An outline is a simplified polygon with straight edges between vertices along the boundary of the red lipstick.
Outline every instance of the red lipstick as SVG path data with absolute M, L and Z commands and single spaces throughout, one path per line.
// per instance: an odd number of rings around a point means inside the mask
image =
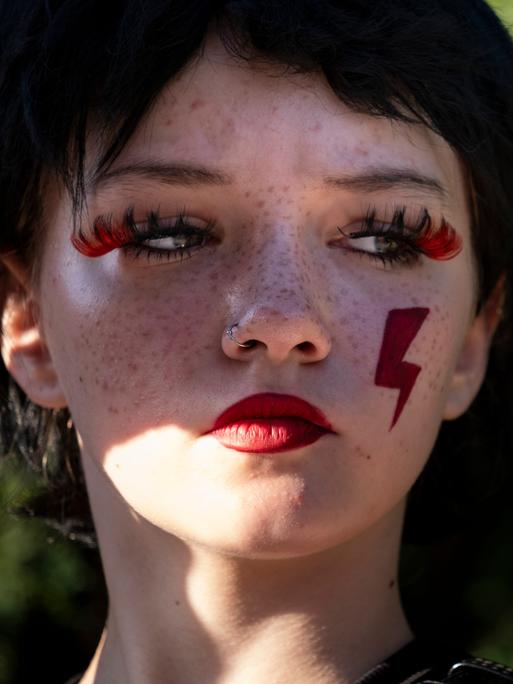
M 213 427 L 205 434 L 211 434 L 224 446 L 241 452 L 264 453 L 276 453 L 306 446 L 313 443 L 326 434 L 334 432 L 331 425 L 321 411 L 304 400 L 291 395 L 272 393 L 260 393 L 246 398 L 227 408 L 215 421 Z

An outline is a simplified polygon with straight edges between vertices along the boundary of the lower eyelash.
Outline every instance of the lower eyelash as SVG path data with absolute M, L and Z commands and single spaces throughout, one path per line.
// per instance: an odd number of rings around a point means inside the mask
M 384 267 L 395 267 L 401 265 L 407 267 L 412 267 L 420 261 L 420 253 L 414 249 L 410 249 L 406 248 L 404 252 L 392 253 L 387 254 L 381 253 L 373 253 L 355 249 L 347 248 L 347 250 L 363 258 L 365 257 L 370 258 L 375 261 L 380 261 Z
M 143 256 L 146 256 L 148 262 L 152 260 L 163 261 L 178 260 L 181 262 L 192 257 L 192 253 L 197 250 L 184 247 L 177 248 L 173 251 L 169 250 L 163 250 L 156 248 L 150 248 L 144 245 L 132 244 L 127 244 L 122 247 L 124 252 L 132 255 L 132 258 L 137 259 L 143 258 Z

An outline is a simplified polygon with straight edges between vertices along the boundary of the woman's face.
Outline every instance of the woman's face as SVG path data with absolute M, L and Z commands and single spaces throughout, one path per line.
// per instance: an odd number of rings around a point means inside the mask
M 40 290 L 43 332 L 81 440 L 85 460 L 94 464 L 138 516 L 183 539 L 240 556 L 298 555 L 332 547 L 360 534 L 402 503 L 430 454 L 442 419 L 450 415 L 449 399 L 456 369 L 472 318 L 476 297 L 468 215 L 461 169 L 448 145 L 428 130 L 352 112 L 337 99 L 319 75 L 284 75 L 280 70 L 237 64 L 216 41 L 210 41 L 203 56 L 163 92 L 152 112 L 106 175 L 90 182 L 87 211 L 82 224 L 83 240 L 72 243 L 71 206 L 62 194 L 49 209 L 49 231 L 42 259 Z M 273 453 L 252 453 L 230 448 L 207 432 L 227 406 L 261 391 L 295 395 L 321 409 L 334 429 L 309 445 Z M 98 232 L 126 233 L 154 229 L 153 242 L 107 250 L 93 234 L 94 223 Z M 223 331 L 237 321 L 236 339 L 258 341 L 252 348 L 239 348 Z M 159 237 L 150 212 L 158 213 L 161 230 L 181 229 L 181 238 Z M 194 229 L 186 254 L 178 252 L 185 238 L 179 217 Z M 373 233 L 394 230 L 386 238 Z

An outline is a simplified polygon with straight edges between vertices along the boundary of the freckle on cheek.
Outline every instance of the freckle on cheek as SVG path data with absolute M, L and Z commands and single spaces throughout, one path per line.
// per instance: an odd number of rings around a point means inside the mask
M 196 110 L 202 107 L 206 104 L 203 100 L 199 99 L 196 99 L 191 103 L 190 108 L 192 111 Z
M 357 457 L 367 460 L 371 460 L 371 455 L 367 452 L 360 446 L 359 445 L 355 447 L 355 453 Z

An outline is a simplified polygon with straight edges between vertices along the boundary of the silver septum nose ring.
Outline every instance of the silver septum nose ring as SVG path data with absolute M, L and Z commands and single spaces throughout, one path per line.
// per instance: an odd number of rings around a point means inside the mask
M 236 340 L 233 333 L 233 329 L 239 325 L 236 323 L 232 325 L 225 328 L 224 333 L 234 342 L 240 347 L 246 348 L 250 348 L 255 345 L 255 341 L 251 340 L 245 343 L 241 343 Z

